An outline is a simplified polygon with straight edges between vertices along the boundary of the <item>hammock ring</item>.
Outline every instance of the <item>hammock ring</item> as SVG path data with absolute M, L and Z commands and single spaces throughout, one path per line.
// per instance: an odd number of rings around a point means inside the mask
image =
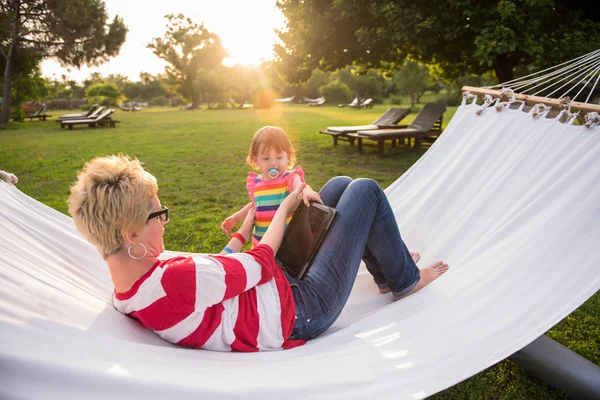
M 139 260 L 145 257 L 147 253 L 147 249 L 145 245 L 142 243 L 138 243 L 140 244 L 131 244 L 128 248 L 128 254 L 131 258 L 135 260 Z M 131 250 L 135 245 L 139 245 L 143 247 L 144 251 L 144 253 L 142 256 L 138 257 L 133 256 L 131 252 Z

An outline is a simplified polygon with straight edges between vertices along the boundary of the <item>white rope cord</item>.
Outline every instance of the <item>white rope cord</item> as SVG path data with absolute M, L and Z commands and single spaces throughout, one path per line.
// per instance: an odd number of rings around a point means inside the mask
M 559 69 L 551 73 L 541 76 L 523 81 L 513 86 L 515 89 L 522 88 L 534 83 L 551 80 L 561 76 L 578 67 L 586 66 L 588 62 L 592 62 L 597 61 L 600 57 L 600 52 L 597 54 L 592 55 L 585 59 L 575 63 L 569 65 Z M 523 78 L 519 78 L 513 81 L 518 81 Z M 507 85 L 508 83 L 503 84 Z
M 580 73 L 582 67 L 584 71 L 588 71 L 593 68 L 600 64 L 600 56 L 592 62 L 593 63 L 578 66 L 570 69 L 567 69 L 558 75 L 554 74 L 549 74 L 535 81 L 540 83 L 525 90 L 521 90 L 521 94 L 527 92 L 542 86 L 547 83 L 549 83 L 557 79 L 559 80 L 550 85 L 544 87 L 539 91 L 534 94 L 535 95 L 558 84 L 571 77 Z
M 496 85 L 484 87 L 488 89 L 503 88 L 509 88 L 521 94 L 529 94 L 533 96 L 542 96 L 546 98 L 550 98 L 557 95 L 562 92 L 561 98 L 568 96 L 571 93 L 577 92 L 574 96 L 569 96 L 574 100 L 581 96 L 586 96 L 585 90 L 589 90 L 586 97 L 586 104 L 592 97 L 600 79 L 600 48 L 587 54 L 583 55 L 549 68 L 515 79 Z M 589 89 L 595 78 L 595 81 L 591 89 Z
M 585 101 L 587 103 L 589 100 L 597 85 L 599 80 L 600 80 L 600 73 L 597 78 L 592 89 L 588 95 Z
M 579 73 L 577 74 L 570 80 L 544 97 L 549 97 L 563 88 L 581 76 L 584 75 L 600 65 L 600 61 L 598 61 L 592 66 L 587 68 L 582 71 L 578 71 Z M 579 81 L 578 83 L 567 90 L 567 93 L 572 90 L 579 85 Z M 536 95 L 541 92 L 539 90 L 538 92 L 533 95 Z M 573 74 L 566 78 L 565 79 L 569 78 L 575 74 Z M 552 85 L 547 88 L 549 88 L 555 85 Z M 564 94 L 563 96 L 560 97 L 564 97 Z
M 514 83 L 519 82 L 533 76 L 541 74 L 547 71 L 549 71 L 564 65 L 569 65 L 563 68 L 570 69 L 579 64 L 595 57 L 600 56 L 600 48 L 587 54 L 580 56 L 568 61 L 562 63 L 528 75 L 495 85 L 484 87 L 488 89 L 493 89 L 493 88 L 511 85 Z M 576 62 L 577 60 L 581 61 Z M 581 60 L 580 59 L 585 59 Z
M 495 85 L 483 87 L 482 89 L 466 86 L 464 90 L 470 90 L 469 95 L 475 94 L 485 96 L 483 103 L 476 108 L 476 114 L 481 115 L 487 109 L 493 107 L 497 111 L 501 111 L 512 106 L 517 98 L 522 102 L 521 109 L 526 105 L 534 107 L 531 115 L 535 118 L 548 115 L 550 108 L 554 107 L 559 113 L 557 121 L 572 125 L 577 120 L 583 123 L 581 115 L 586 115 L 594 112 L 600 115 L 600 105 L 598 100 L 600 93 L 600 48 L 591 52 L 573 59 L 531 74 Z M 600 116 L 595 115 L 587 120 L 585 125 L 589 128 L 600 126 Z M 509 94 L 508 90 L 512 91 L 513 95 L 508 103 L 501 101 L 507 99 Z M 489 95 L 493 96 L 495 101 L 488 99 Z M 536 106 L 536 104 L 543 104 L 547 107 Z M 469 99 L 465 97 L 463 104 Z
M 587 86 L 594 77 L 594 76 L 598 75 L 600 78 L 600 74 L 597 73 L 600 71 L 600 67 L 599 65 L 596 69 L 588 74 L 589 78 L 582 86 L 582 87 L 579 91 L 574 97 L 573 95 L 573 100 L 575 100 L 579 95 Z M 575 87 L 579 85 L 586 78 L 583 78 Z M 561 98 L 567 96 L 568 92 L 561 96 Z M 590 91 L 590 96 L 592 92 L 593 91 Z M 589 99 L 589 94 L 588 97 Z

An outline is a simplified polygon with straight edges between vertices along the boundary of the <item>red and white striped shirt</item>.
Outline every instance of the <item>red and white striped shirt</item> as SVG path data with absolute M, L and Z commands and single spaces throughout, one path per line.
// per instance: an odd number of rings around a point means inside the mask
M 113 303 L 118 311 L 139 320 L 143 326 L 151 329 L 168 341 L 183 346 L 222 351 L 241 351 L 248 352 L 296 347 L 304 341 L 288 341 L 295 319 L 295 304 L 289 283 L 277 264 L 275 264 L 273 250 L 267 245 L 259 245 L 250 251 L 223 256 L 200 256 L 177 257 L 158 262 L 125 293 L 115 293 Z

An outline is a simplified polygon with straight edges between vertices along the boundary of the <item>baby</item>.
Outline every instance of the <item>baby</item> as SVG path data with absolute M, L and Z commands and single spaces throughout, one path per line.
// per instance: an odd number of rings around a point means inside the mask
M 295 151 L 285 132 L 280 127 L 266 126 L 257 131 L 253 138 L 247 158 L 248 164 L 255 169 L 259 170 L 260 174 L 250 171 L 248 174 L 246 186 L 251 202 L 235 213 L 224 220 L 221 226 L 222 230 L 228 235 L 232 228 L 245 219 L 246 215 L 252 207 L 256 207 L 255 221 L 252 238 L 253 247 L 257 245 L 269 226 L 276 211 L 287 195 L 304 182 L 304 173 L 300 166 L 293 168 L 295 161 Z M 310 201 L 322 202 L 320 195 L 307 185 L 302 194 L 305 205 L 309 206 Z M 293 214 L 289 214 L 287 220 L 288 224 Z

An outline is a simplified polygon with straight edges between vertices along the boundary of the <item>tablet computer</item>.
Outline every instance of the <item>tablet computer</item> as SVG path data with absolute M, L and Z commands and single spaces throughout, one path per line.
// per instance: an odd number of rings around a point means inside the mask
M 275 258 L 288 273 L 293 277 L 297 279 L 302 279 L 308 271 L 328 231 L 334 222 L 337 212 L 334 208 L 323 205 L 315 202 L 311 202 L 311 207 L 306 207 L 302 202 L 298 207 L 284 234 L 283 240 Z

